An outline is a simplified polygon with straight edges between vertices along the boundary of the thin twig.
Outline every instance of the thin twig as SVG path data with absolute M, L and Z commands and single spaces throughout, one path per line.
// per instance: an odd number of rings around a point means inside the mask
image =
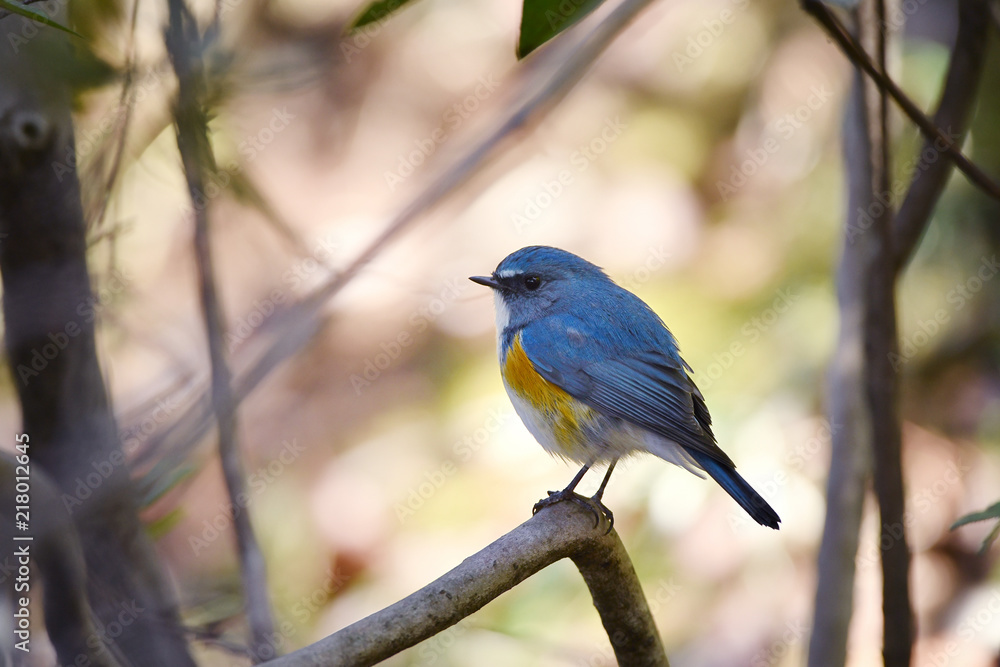
M 958 0 L 958 26 L 946 76 L 934 120 L 935 126 L 944 128 L 956 137 L 956 143 L 961 144 L 966 134 L 976 99 L 985 60 L 988 30 L 988 5 L 982 0 Z M 897 272 L 907 263 L 925 229 L 936 204 L 952 172 L 952 163 L 938 158 L 941 150 L 928 139 L 923 142 L 918 163 L 922 168 L 917 171 L 893 223 L 893 246 Z
M 241 499 L 246 497 L 246 483 L 237 440 L 236 404 L 231 386 L 232 378 L 225 356 L 223 315 L 215 282 L 206 206 L 198 204 L 204 189 L 204 172 L 214 169 L 214 159 L 208 139 L 208 125 L 204 107 L 205 75 L 200 57 L 201 41 L 196 23 L 182 0 L 169 0 L 170 18 L 166 41 L 178 80 L 178 100 L 175 110 L 178 142 L 194 214 L 194 247 L 198 267 L 202 313 L 205 321 L 211 367 L 211 398 L 217 426 L 220 458 L 229 498 L 234 508 L 243 507 Z M 273 633 L 273 625 L 267 591 L 266 564 L 255 537 L 248 513 L 237 509 L 233 513 L 233 521 L 240 561 L 246 611 L 253 647 L 268 647 Z
M 610 639 L 618 664 L 670 667 L 633 566 L 616 532 L 607 532 L 606 520 L 595 528 L 593 513 L 572 502 L 562 502 L 545 509 L 417 592 L 311 645 L 268 663 L 269 667 L 317 667 L 331 665 L 347 665 L 358 667 L 375 664 L 456 624 L 542 569 L 564 558 L 571 558 L 583 576 Z
M 910 120 L 916 124 L 926 138 L 940 145 L 941 149 L 970 180 L 986 193 L 995 199 L 1000 200 L 1000 185 L 963 154 L 957 144 L 919 109 L 915 103 L 898 87 L 892 79 L 873 63 L 871 59 L 833 13 L 823 4 L 822 0 L 802 0 L 803 9 L 814 17 L 839 46 L 853 63 L 867 74 L 885 91 L 889 94 Z
M 137 22 L 138 6 L 138 0 L 133 0 L 131 13 L 125 70 L 125 74 L 117 108 L 122 111 L 116 124 L 114 140 L 116 144 L 111 167 L 101 190 L 100 199 L 96 212 L 90 215 L 86 221 L 88 229 L 99 226 L 108 207 L 121 166 L 135 99 L 132 85 L 134 76 L 135 56 L 135 34 Z

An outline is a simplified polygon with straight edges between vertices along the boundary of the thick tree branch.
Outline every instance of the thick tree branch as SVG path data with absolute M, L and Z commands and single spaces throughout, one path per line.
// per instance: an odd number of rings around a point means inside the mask
M 851 35 L 832 11 L 823 4 L 822 0 L 801 0 L 804 10 L 813 16 L 840 47 L 856 67 L 862 70 L 877 83 L 880 88 L 889 94 L 910 120 L 915 123 L 928 140 L 932 141 L 976 186 L 995 199 L 1000 200 L 1000 185 L 965 156 L 961 151 L 958 143 L 952 140 L 945 131 L 928 118 L 916 105 L 881 68 L 876 66 L 866 52 Z
M 95 646 L 120 651 L 130 664 L 179 667 L 193 665 L 180 629 L 173 594 L 162 577 L 157 557 L 139 522 L 137 508 L 96 350 L 95 306 L 87 264 L 84 222 L 77 174 L 74 169 L 57 170 L 74 144 L 70 108 L 72 90 L 52 66 L 53 59 L 74 57 L 63 36 L 41 26 L 36 37 L 24 43 L 3 39 L 0 51 L 0 179 L 0 268 L 2 275 L 6 351 L 21 405 L 24 432 L 30 436 L 32 465 L 47 472 L 62 494 L 60 501 L 71 511 L 87 567 L 87 592 L 97 620 L 104 626 L 117 621 L 126 607 L 136 610 L 132 620 L 115 639 L 101 634 Z M 12 16 L 0 20 L 4 33 L 19 35 L 26 19 Z
M 965 137 L 977 96 L 986 53 L 989 11 L 985 0 L 958 0 L 958 27 L 940 100 L 933 120 L 934 124 L 953 135 L 956 145 L 961 145 Z M 939 158 L 942 146 L 926 138 L 923 143 L 918 164 L 924 167 L 917 171 L 893 223 L 893 245 L 897 273 L 907 263 L 919 239 L 922 235 L 952 171 L 952 162 Z
M 214 158 L 208 138 L 206 99 L 206 74 L 201 60 L 202 40 L 195 20 L 182 0 L 169 0 L 170 21 L 166 36 L 167 47 L 178 79 L 178 98 L 175 110 L 178 148 L 182 159 L 194 216 L 194 248 L 199 273 L 200 301 L 206 328 L 211 368 L 211 401 L 217 426 L 220 458 L 231 506 L 237 508 L 245 505 L 241 500 L 247 496 L 245 478 L 237 440 L 236 404 L 231 385 L 232 379 L 225 353 L 223 314 L 215 282 L 207 209 L 204 200 L 205 173 L 215 168 Z M 253 648 L 268 646 L 274 628 L 267 591 L 266 564 L 255 537 L 248 511 L 234 511 L 232 516 L 240 561 L 246 611 Z
M 669 666 L 661 641 L 631 562 L 616 532 L 607 532 L 607 523 L 595 527 L 592 513 L 572 502 L 562 502 L 545 509 L 419 591 L 307 647 L 267 663 L 268 667 L 316 667 L 332 665 L 362 666 L 375 664 L 454 625 L 542 569 L 564 558 L 571 558 L 583 575 L 612 644 L 619 666 Z

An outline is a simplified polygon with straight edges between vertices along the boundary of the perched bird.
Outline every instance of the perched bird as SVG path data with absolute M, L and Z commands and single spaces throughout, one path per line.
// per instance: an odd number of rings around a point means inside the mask
M 777 530 L 781 519 L 762 497 L 736 472 L 734 462 L 717 446 L 704 398 L 688 374 L 691 369 L 679 354 L 678 345 L 660 318 L 639 298 L 614 283 L 599 267 L 567 251 L 545 246 L 530 246 L 511 253 L 490 276 L 474 276 L 469 279 L 494 291 L 499 360 L 503 382 L 514 407 L 526 427 L 547 451 L 584 466 L 564 490 L 552 493 L 535 506 L 535 510 L 563 499 L 584 500 L 573 491 L 591 465 L 608 462 L 609 468 L 593 500 L 612 521 L 614 517 L 600 501 L 618 458 L 638 452 L 648 452 L 703 477 L 702 470 L 719 483 L 756 522 Z

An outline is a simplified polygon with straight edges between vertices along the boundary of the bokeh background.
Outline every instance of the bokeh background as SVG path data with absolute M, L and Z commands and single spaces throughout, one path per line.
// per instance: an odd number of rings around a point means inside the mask
M 661 0 L 624 31 L 552 113 L 507 141 L 502 155 L 389 246 L 328 304 L 329 323 L 302 352 L 273 372 L 240 407 L 240 433 L 252 499 L 249 509 L 266 557 L 282 652 L 303 646 L 406 596 L 528 518 L 533 502 L 568 481 L 576 469 L 546 455 L 512 412 L 497 370 L 491 296 L 466 276 L 487 273 L 508 253 L 527 244 L 556 245 L 588 258 L 653 306 L 675 334 L 712 411 L 719 442 L 784 519 L 780 533 L 757 527 L 719 487 L 650 457 L 630 461 L 616 472 L 605 498 L 644 586 L 673 665 L 803 665 L 809 631 L 832 428 L 824 417 L 824 378 L 838 323 L 833 277 L 846 213 L 840 119 L 852 72 L 842 56 L 794 4 L 765 0 Z M 342 28 L 358 8 L 351 0 L 223 0 L 218 62 L 220 103 L 211 126 L 221 169 L 207 195 L 233 362 L 238 370 L 268 321 L 350 262 L 442 169 L 466 152 L 509 105 L 531 62 L 514 59 L 520 5 L 502 0 L 423 0 L 365 33 L 343 38 Z M 952 520 L 996 501 L 1000 491 L 1000 328 L 997 206 L 954 177 L 900 289 L 906 476 L 919 665 L 993 665 L 1000 645 L 1000 593 L 991 553 L 977 554 L 989 524 L 948 531 Z M 175 83 L 162 46 L 163 3 L 139 2 L 134 42 L 128 40 L 128 11 L 102 13 L 98 54 L 120 67 L 134 46 L 137 70 L 122 163 L 103 218 L 91 230 L 101 356 L 121 421 L 123 446 L 147 464 L 164 456 L 164 440 L 207 379 L 208 362 L 191 248 L 192 218 L 168 110 Z M 543 571 L 465 621 L 385 663 L 392 665 L 613 665 L 614 656 L 579 574 L 566 561 Z M 149 495 L 145 517 L 177 587 L 186 621 L 232 641 L 243 641 L 240 587 L 225 491 L 210 432 Z M 894 74 L 925 109 L 935 103 L 955 26 L 952 1 L 914 2 L 891 53 Z M 118 143 L 119 85 L 111 84 L 79 99 L 76 154 L 91 207 L 103 202 L 103 183 Z M 875 507 L 870 503 L 863 526 L 848 665 L 880 665 L 881 607 Z M 967 151 L 990 172 L 1000 174 L 1000 58 L 993 47 Z M 918 135 L 901 120 L 894 128 L 897 178 L 908 179 Z M 215 641 L 196 649 L 204 666 L 246 664 Z M 5 375 L 0 416 L 7 431 L 18 428 L 16 397 Z M 272 209 L 269 216 L 239 195 L 244 178 L 253 181 Z

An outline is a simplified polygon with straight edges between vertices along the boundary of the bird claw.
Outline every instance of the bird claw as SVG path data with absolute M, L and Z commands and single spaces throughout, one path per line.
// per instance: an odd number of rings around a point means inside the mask
M 540 500 L 533 506 L 532 515 L 544 508 L 563 501 L 571 501 L 589 511 L 593 514 L 595 523 L 594 528 L 599 527 L 602 516 L 609 524 L 605 534 L 610 533 L 614 525 L 614 513 L 602 503 L 600 498 L 596 496 L 589 498 L 568 490 L 558 491 L 549 491 L 547 497 Z

